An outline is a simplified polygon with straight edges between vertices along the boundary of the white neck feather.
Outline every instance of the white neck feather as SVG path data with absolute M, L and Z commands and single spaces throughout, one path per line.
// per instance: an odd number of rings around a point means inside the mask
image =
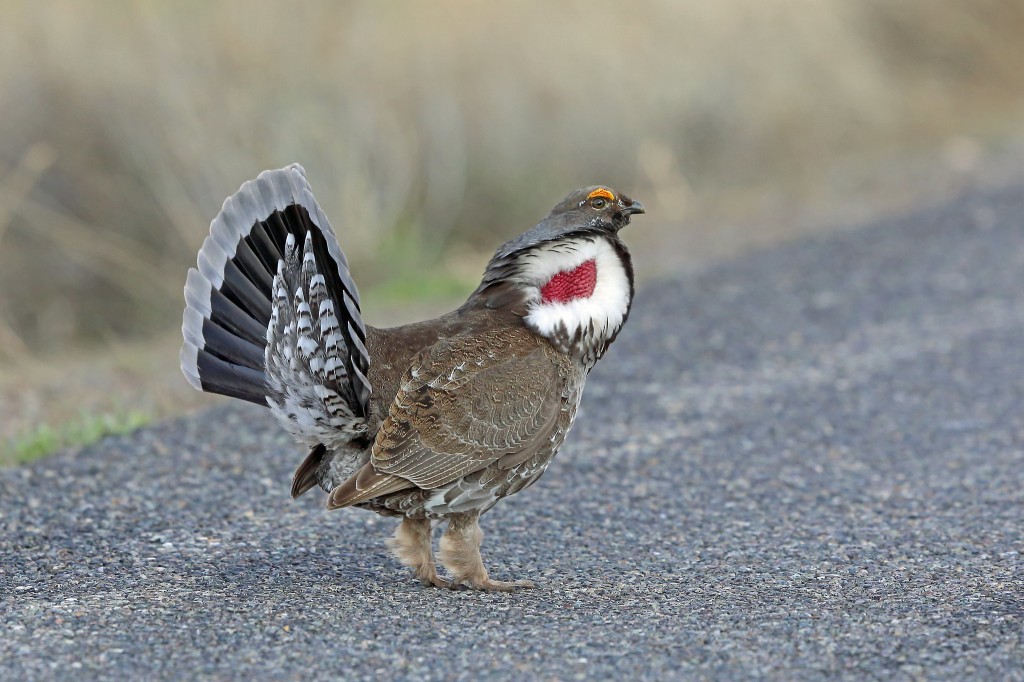
M 527 289 L 528 303 L 525 321 L 534 331 L 550 340 L 561 350 L 568 353 L 575 345 L 585 356 L 588 363 L 596 360 L 623 324 L 631 302 L 631 287 L 622 259 L 611 244 L 604 237 L 590 238 L 575 238 L 543 245 L 532 250 L 529 257 L 525 258 L 519 274 Z M 543 301 L 540 290 L 552 277 L 561 272 L 571 270 L 592 259 L 596 262 L 597 280 L 593 293 L 589 297 L 563 302 Z

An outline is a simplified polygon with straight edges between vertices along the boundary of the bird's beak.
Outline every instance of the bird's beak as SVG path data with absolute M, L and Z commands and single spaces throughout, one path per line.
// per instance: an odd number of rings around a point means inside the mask
M 622 213 L 627 216 L 635 214 L 642 214 L 646 212 L 642 204 L 638 201 L 632 200 L 625 196 L 621 196 L 619 202 L 619 206 Z

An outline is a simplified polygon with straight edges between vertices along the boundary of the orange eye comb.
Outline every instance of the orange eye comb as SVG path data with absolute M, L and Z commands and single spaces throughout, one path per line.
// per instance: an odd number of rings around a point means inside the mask
M 606 199 L 610 201 L 615 201 L 616 199 L 615 195 L 609 190 L 605 188 L 601 187 L 592 191 L 587 197 L 587 200 L 597 197 L 601 197 Z

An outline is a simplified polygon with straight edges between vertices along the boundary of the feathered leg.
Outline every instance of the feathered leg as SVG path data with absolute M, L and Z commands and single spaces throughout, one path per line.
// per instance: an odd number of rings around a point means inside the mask
M 418 519 L 404 518 L 395 533 L 394 537 L 387 541 L 388 546 L 401 563 L 412 568 L 417 578 L 425 585 L 432 585 L 438 587 L 449 587 L 449 583 L 438 577 L 433 559 L 431 525 L 429 519 Z
M 475 512 L 452 515 L 449 519 L 449 525 L 440 541 L 439 556 L 440 562 L 455 576 L 451 585 L 464 584 L 472 588 L 487 591 L 512 591 L 518 588 L 530 588 L 535 586 L 528 579 L 508 582 L 491 580 L 482 562 L 480 551 L 483 535 L 478 522 L 479 514 Z

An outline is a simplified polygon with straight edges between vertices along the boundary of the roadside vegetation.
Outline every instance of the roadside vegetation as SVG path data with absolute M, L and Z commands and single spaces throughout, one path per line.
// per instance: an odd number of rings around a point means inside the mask
M 97 442 L 106 436 L 129 433 L 149 423 L 149 417 L 142 412 L 126 411 L 118 413 L 85 414 L 56 426 L 45 423 L 37 424 L 25 433 L 15 435 L 0 451 L 0 466 L 7 466 L 29 462 L 63 448 L 86 446 Z

